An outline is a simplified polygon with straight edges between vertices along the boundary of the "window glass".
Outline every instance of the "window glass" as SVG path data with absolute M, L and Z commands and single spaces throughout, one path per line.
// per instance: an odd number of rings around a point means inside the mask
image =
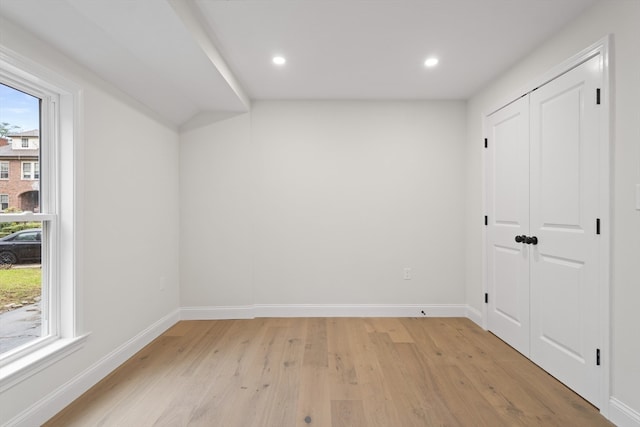
M 38 236 L 43 223 L 33 222 L 1 222 L 0 227 L 0 240 L 0 354 L 4 353 L 29 343 L 46 335 L 47 331 L 43 331 L 42 307 L 43 301 L 42 256 L 42 243 Z
M 45 232 L 43 237 L 41 230 L 50 230 L 50 221 L 20 220 L 14 216 L 11 221 L 0 216 L 0 358 L 50 334 L 46 327 L 48 323 L 42 314 L 49 294 L 48 285 L 43 275 L 43 266 L 47 266 L 47 259 L 43 260 L 43 254 L 48 257 L 49 251 L 41 249 L 48 241 Z M 41 103 L 39 98 L 0 83 L 0 195 L 0 207 L 4 215 L 40 212 L 40 158 L 40 113 Z M 21 173 L 10 174 L 11 169 Z
M 30 179 L 31 177 L 31 163 L 27 162 L 23 162 L 22 164 L 23 174 L 23 179 Z

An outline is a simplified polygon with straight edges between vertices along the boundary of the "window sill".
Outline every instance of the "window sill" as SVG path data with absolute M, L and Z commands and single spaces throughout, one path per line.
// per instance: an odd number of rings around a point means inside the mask
M 88 334 L 73 338 L 59 339 L 52 343 L 0 368 L 0 393 L 9 389 L 51 365 L 75 352 L 83 347 L 89 335 Z

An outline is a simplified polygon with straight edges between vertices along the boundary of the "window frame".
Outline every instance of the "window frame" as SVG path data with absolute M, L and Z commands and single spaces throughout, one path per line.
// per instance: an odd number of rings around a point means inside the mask
M 35 161 L 21 161 L 21 180 L 40 180 L 39 162 Z M 25 165 L 29 165 L 29 172 L 27 177 L 25 171 Z
M 29 148 L 29 140 L 30 139 L 22 137 L 24 138 L 21 138 L 21 148 Z
M 21 179 L 24 180 L 28 180 L 32 179 L 31 176 L 31 168 L 32 162 L 27 162 L 23 161 L 22 163 L 21 161 Z M 28 173 L 26 170 L 28 165 L 29 168 Z
M 10 178 L 10 162 L 8 161 L 0 161 L 0 180 L 9 180 Z M 3 171 L 6 171 L 6 177 L 3 177 Z M 5 169 L 2 167 L 6 165 L 6 169 Z
M 9 195 L 7 194 L 0 194 L 0 212 L 8 208 L 9 202 Z M 3 198 L 6 198 L 6 203 L 7 207 L 3 207 Z
M 82 253 L 78 236 L 82 227 L 81 215 L 78 208 L 81 204 L 83 170 L 81 161 L 82 155 L 82 88 L 62 76 L 0 45 L 0 79 L 2 83 L 35 96 L 41 100 L 41 139 L 47 143 L 40 144 L 40 213 L 0 213 L 0 222 L 25 221 L 42 221 L 42 265 L 43 283 L 48 283 L 43 288 L 42 322 L 48 335 L 0 355 L 0 393 L 12 387 L 41 370 L 81 348 L 89 334 L 82 334 L 80 306 L 77 301 L 81 300 L 80 258 Z

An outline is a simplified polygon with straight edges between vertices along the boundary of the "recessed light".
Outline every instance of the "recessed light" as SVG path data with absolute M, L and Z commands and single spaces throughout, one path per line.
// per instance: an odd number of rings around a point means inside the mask
M 424 63 L 425 66 L 428 67 L 433 67 L 437 65 L 439 61 L 438 58 L 433 57 L 429 57 L 431 58 L 426 59 Z
M 272 62 L 277 65 L 283 65 L 286 63 L 286 59 L 284 57 L 280 56 L 275 56 L 274 58 L 273 56 Z

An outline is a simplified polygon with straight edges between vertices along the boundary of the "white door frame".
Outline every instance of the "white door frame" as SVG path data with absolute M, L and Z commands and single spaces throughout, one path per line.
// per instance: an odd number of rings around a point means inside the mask
M 555 67 L 546 73 L 525 85 L 521 90 L 497 104 L 483 115 L 483 138 L 487 138 L 487 131 L 484 127 L 488 116 L 526 94 L 567 72 L 584 62 L 599 55 L 602 69 L 601 107 L 603 120 L 600 127 L 599 168 L 599 216 L 601 220 L 601 237 L 599 241 L 599 262 L 600 268 L 599 279 L 600 287 L 599 291 L 600 301 L 598 317 L 601 327 L 600 338 L 602 376 L 600 380 L 600 393 L 598 407 L 603 416 L 609 417 L 611 362 L 610 266 L 611 260 L 610 252 L 611 242 L 611 193 L 611 178 L 612 168 L 611 143 L 613 139 L 611 124 L 611 105 L 613 101 L 613 95 L 611 91 L 610 75 L 611 71 L 610 56 L 611 35 L 608 35 Z M 483 294 L 488 292 L 487 239 L 487 228 L 483 225 L 483 261 Z M 483 212 L 487 212 L 486 184 L 487 180 L 486 154 L 483 150 Z M 482 305 L 482 327 L 487 330 L 487 304 Z

